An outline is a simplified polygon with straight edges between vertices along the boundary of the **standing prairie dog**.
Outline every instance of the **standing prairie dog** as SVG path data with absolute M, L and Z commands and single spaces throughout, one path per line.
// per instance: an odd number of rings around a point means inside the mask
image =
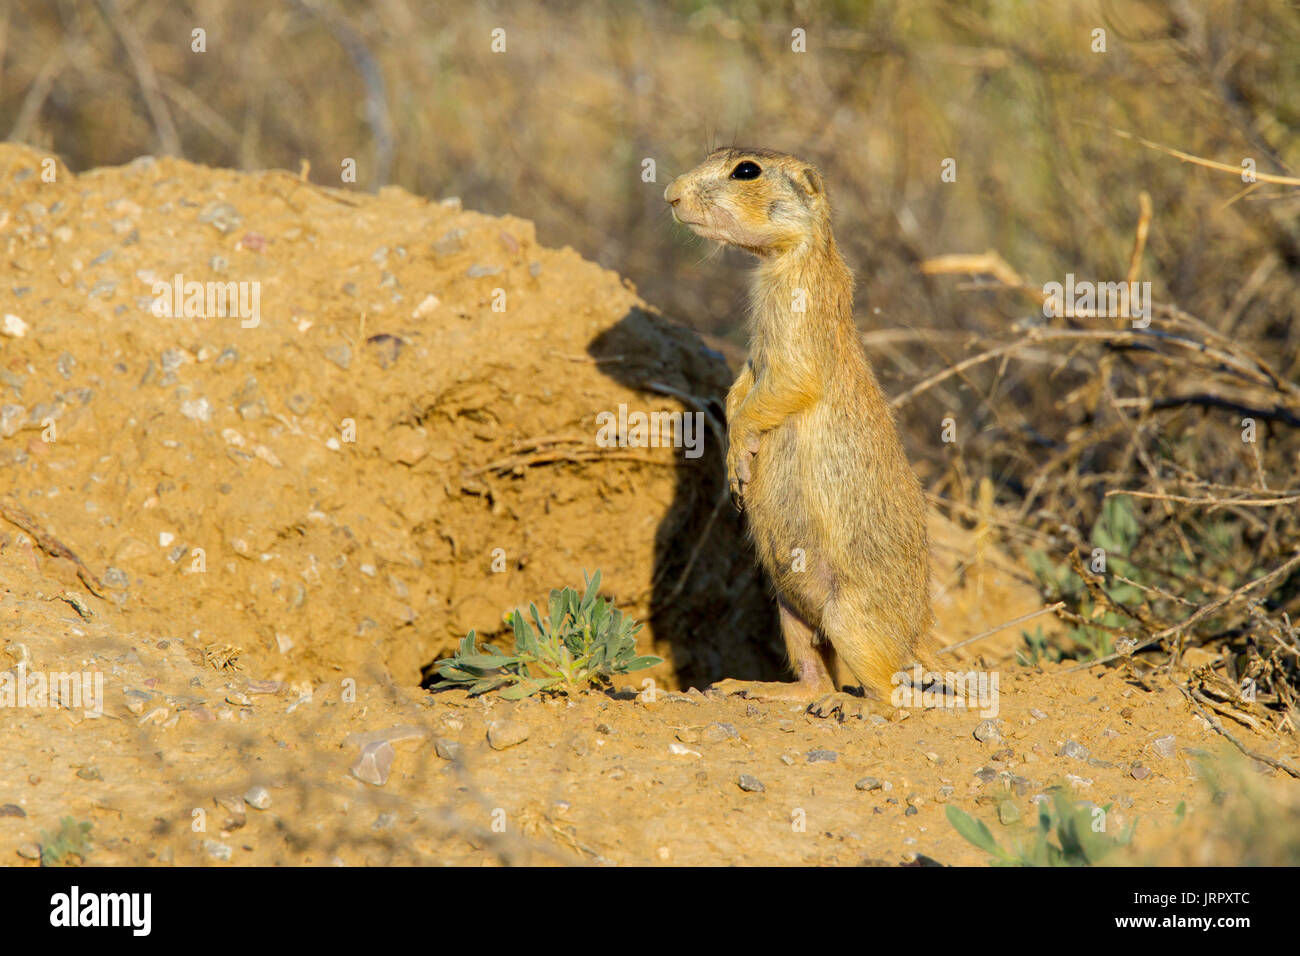
M 670 184 L 664 193 L 675 219 L 703 237 L 737 246 L 759 257 L 750 294 L 750 357 L 727 395 L 728 446 L 727 471 L 733 499 L 746 514 L 759 559 L 776 587 L 783 635 L 797 679 L 795 683 L 723 681 L 713 687 L 750 697 L 810 702 L 818 715 L 862 713 L 862 701 L 838 691 L 834 679 L 837 655 L 870 697 L 888 701 L 894 676 L 929 650 L 931 626 L 926 506 L 920 484 L 904 453 L 892 412 L 874 376 L 852 316 L 853 278 L 834 242 L 824 181 L 815 167 L 795 157 L 762 149 L 722 148 Z

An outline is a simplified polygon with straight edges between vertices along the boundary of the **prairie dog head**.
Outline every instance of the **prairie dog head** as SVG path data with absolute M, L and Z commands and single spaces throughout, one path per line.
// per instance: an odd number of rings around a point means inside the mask
M 734 245 L 760 256 L 778 255 L 805 244 L 821 234 L 829 224 L 829 207 L 821 175 L 814 166 L 790 155 L 762 149 L 731 147 L 715 150 L 703 163 L 671 182 L 663 196 L 672 208 L 673 218 L 703 237 Z

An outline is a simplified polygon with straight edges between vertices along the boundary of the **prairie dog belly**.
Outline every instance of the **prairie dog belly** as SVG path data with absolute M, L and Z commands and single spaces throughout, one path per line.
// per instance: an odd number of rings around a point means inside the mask
M 759 559 L 777 588 L 811 623 L 817 623 L 825 600 L 832 592 L 869 582 L 907 589 L 911 580 L 923 589 L 925 536 L 924 501 L 919 483 L 902 455 L 894 451 L 897 440 L 872 424 L 854 420 L 827 401 L 763 435 L 752 465 L 752 480 L 746 491 L 745 507 Z
M 817 519 L 817 511 L 808 489 L 809 457 L 817 451 L 809 446 L 812 433 L 806 413 L 761 436 L 759 450 L 752 463 L 752 479 L 745 492 L 745 508 L 749 527 L 759 559 L 778 591 L 812 624 L 817 625 L 830 581 L 830 561 L 826 550 L 826 533 Z

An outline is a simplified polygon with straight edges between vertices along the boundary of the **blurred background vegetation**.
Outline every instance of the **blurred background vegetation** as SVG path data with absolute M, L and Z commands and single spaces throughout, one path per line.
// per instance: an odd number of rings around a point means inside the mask
M 342 159 L 357 159 L 359 190 L 395 184 L 431 198 L 459 195 L 468 208 L 534 219 L 543 244 L 568 246 L 633 280 L 649 302 L 699 331 L 735 361 L 742 343 L 743 255 L 720 254 L 672 225 L 661 197 L 666 183 L 717 145 L 739 143 L 792 151 L 821 165 L 830 188 L 841 247 L 859 277 L 858 316 L 886 390 L 896 397 L 910 453 L 935 501 L 1029 556 L 1045 594 L 1066 600 L 1071 630 L 1064 647 L 1029 638 L 1026 659 L 1048 654 L 1092 660 L 1134 645 L 1218 674 L 1229 690 L 1198 684 L 1201 705 L 1240 720 L 1248 703 L 1222 699 L 1254 674 L 1265 692 L 1253 718 L 1271 724 L 1295 715 L 1300 584 L 1293 561 L 1300 546 L 1300 388 L 1300 190 L 1181 160 L 1132 136 L 1237 168 L 1248 158 L 1262 172 L 1294 177 L 1300 164 L 1300 7 L 1281 0 L 1141 0 L 793 2 L 422 3 L 418 0 L 8 0 L 0 9 L 0 133 L 58 153 L 75 171 L 162 152 L 221 167 L 298 169 L 306 159 L 313 182 L 339 187 Z M 1032 291 L 1067 275 L 1112 282 L 1134 272 L 1160 303 L 1150 334 L 1137 338 L 1116 318 L 1045 319 Z M 1015 273 L 967 275 L 920 267 L 937 256 L 994 250 Z M 1125 558 L 1090 580 L 1069 558 L 1100 546 Z M 1134 256 L 1143 193 L 1150 197 L 1149 230 Z M 943 418 L 956 421 L 958 442 L 938 441 Z M 1242 441 L 1243 417 L 1258 422 L 1258 441 Z M 806 53 L 791 49 L 794 30 L 806 30 Z M 505 29 L 505 52 L 493 52 L 493 29 Z M 193 52 L 193 30 L 205 30 L 206 52 Z M 955 182 L 940 177 L 946 159 L 955 161 Z M 643 182 L 644 160 L 655 160 L 654 182 Z M 1193 644 L 1210 656 L 1183 658 Z

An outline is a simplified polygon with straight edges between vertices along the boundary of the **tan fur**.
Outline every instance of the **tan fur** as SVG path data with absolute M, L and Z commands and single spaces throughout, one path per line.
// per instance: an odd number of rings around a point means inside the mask
M 835 654 L 870 695 L 888 700 L 894 675 L 928 652 L 931 628 L 926 508 L 921 486 L 903 451 L 893 414 L 871 369 L 852 315 L 853 279 L 832 237 L 829 204 L 820 172 L 796 157 L 764 150 L 728 148 L 715 151 L 699 166 L 675 180 L 664 193 L 676 219 L 703 236 L 745 249 L 760 258 L 750 289 L 751 356 L 727 396 L 729 483 L 747 517 L 758 555 L 775 586 L 782 611 L 782 627 L 799 682 L 794 685 L 724 683 L 751 696 L 805 698 L 834 691 Z M 762 168 L 758 179 L 733 179 L 731 173 L 745 160 Z M 805 311 L 796 311 L 797 290 L 802 290 Z M 804 554 L 804 570 L 795 570 L 799 550 Z

